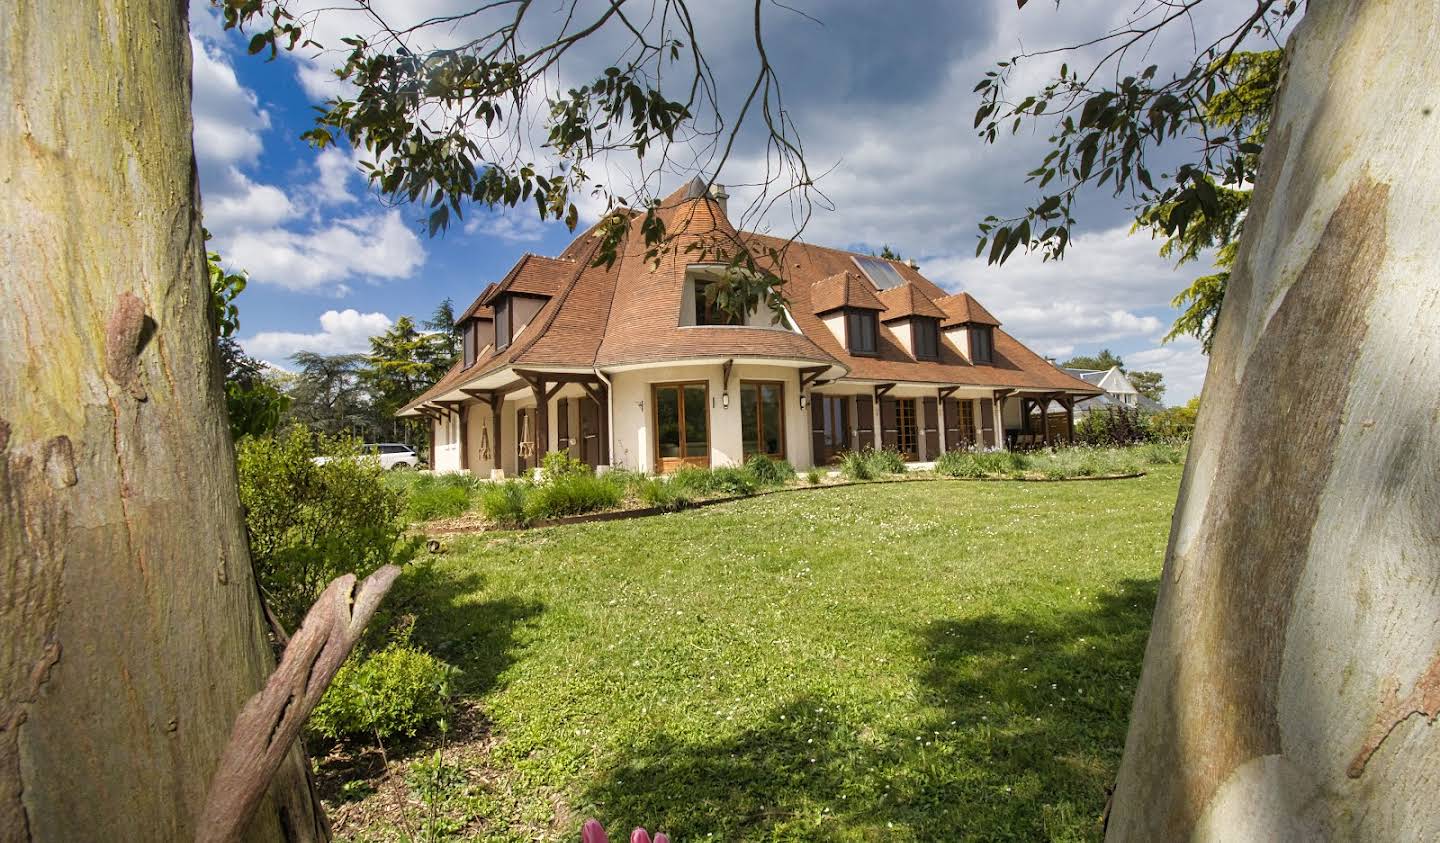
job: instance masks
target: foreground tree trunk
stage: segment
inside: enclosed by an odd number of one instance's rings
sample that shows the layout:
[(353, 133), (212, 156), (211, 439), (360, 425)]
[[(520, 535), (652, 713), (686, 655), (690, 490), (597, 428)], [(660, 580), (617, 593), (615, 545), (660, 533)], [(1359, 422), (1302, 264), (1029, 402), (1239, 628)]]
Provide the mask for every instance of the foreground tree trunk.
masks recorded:
[(1440, 765), (1440, 548), (1440, 139), (1440, 52), (1440, 3), (1314, 0), (1289, 45), (1287, 70), (1211, 360), (1197, 431), (1183, 482), (1109, 828), (1110, 840), (1440, 839), (1440, 806), (1433, 789)]
[[(0, 840), (192, 840), (205, 794), (238, 710), (273, 669), (242, 531), (232, 453), (213, 356), (191, 136), (189, 52), (185, 4), (174, 0), (109, 0), (105, 2), (0, 0), (0, 262), (5, 272), (0, 305)], [(292, 748), (248, 832), (249, 840), (314, 839), (325, 834), (300, 750)]]

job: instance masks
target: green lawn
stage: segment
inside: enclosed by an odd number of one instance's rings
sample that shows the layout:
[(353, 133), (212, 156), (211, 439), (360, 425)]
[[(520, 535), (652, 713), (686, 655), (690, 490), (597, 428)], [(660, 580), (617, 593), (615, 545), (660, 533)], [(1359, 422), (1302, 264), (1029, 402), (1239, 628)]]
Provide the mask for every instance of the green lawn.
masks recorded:
[[(444, 742), (451, 769), (438, 800), (418, 810), (458, 837), (577, 840), (580, 822), (594, 815), (620, 840), (634, 824), (667, 831), (677, 840), (1098, 839), (1106, 787), (1114, 781), (1155, 594), (1180, 468), (1160, 465), (1142, 479), (1074, 483), (916, 482), (781, 493), (673, 515), (450, 540), (447, 553), (403, 578), (393, 608), (416, 613), (415, 640), (462, 669), (461, 696), (478, 704), (484, 736), (458, 729)], [(400, 809), (363, 812), (363, 802), (340, 807), (343, 834), (357, 840), (393, 838)], [(396, 769), (429, 757), (439, 740), (389, 752)]]

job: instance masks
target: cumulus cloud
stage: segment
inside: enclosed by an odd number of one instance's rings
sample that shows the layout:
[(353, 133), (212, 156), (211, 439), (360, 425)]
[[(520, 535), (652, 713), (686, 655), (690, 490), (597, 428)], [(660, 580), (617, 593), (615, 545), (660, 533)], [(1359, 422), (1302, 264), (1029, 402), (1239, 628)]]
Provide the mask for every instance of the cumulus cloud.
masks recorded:
[(532, 204), (524, 204), (517, 208), (502, 208), (491, 211), (475, 209), (463, 224), (463, 232), (468, 235), (479, 235), (495, 238), (507, 243), (527, 243), (540, 241), (546, 232), (547, 224), (539, 219)]
[(312, 333), (281, 331), (263, 331), (250, 338), (240, 340), (247, 354), (271, 362), (284, 361), (299, 351), (312, 351), (329, 355), (369, 351), (369, 338), (389, 330), (393, 323), (389, 317), (380, 312), (360, 313), (354, 309), (346, 309), (342, 311), (328, 310), (319, 317), (320, 330)]
[(411, 277), (427, 257), (421, 241), (396, 210), (349, 208), (344, 219), (329, 216), (337, 208), (359, 205), (362, 195), (352, 191), (358, 177), (358, 156), (344, 149), (327, 148), (307, 163), (314, 176), (286, 186), (265, 183), (246, 172), (258, 164), (270, 120), (255, 94), (238, 81), (213, 10), (197, 1), (190, 10), (193, 22), (195, 145), (201, 180), (204, 223), (215, 237), (214, 244), (229, 265), (246, 269), (254, 282), (296, 290), (345, 294), (355, 280), (385, 280)]
[(1127, 369), (1160, 371), (1163, 375), (1166, 388), (1164, 403), (1168, 405), (1183, 404), (1191, 398), (1200, 395), (1209, 361), (1202, 351), (1198, 341), (1188, 337), (1178, 339), (1169, 343), (1125, 355)]
[(403, 221), (398, 211), (391, 211), (335, 220), (302, 232), (279, 228), (259, 230), (245, 229), (232, 233), (224, 244), (226, 257), (236, 265), (245, 267), (253, 277), (292, 290), (313, 291), (335, 286), (349, 279), (398, 279), (410, 277), (424, 262), (425, 252), (418, 238)]

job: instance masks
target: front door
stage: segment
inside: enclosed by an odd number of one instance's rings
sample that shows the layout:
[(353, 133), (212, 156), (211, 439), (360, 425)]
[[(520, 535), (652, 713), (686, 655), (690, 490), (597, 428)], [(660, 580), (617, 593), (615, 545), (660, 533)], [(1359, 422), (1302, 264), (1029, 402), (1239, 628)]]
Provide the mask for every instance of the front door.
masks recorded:
[(821, 423), (820, 447), (815, 455), (816, 464), (821, 465), (835, 462), (848, 447), (850, 426), (849, 417), (850, 396), (821, 395), (817, 397), (818, 411)]
[(710, 463), (710, 448), (708, 424), (708, 385), (702, 381), (697, 383), (657, 384), (653, 387), (654, 422), (656, 431), (656, 469), (664, 474), (684, 464), (707, 468)]
[(538, 459), (535, 453), (536, 444), (537, 422), (536, 408), (532, 407), (517, 409), (517, 474), (522, 477), (527, 475), (530, 471), (538, 465)]

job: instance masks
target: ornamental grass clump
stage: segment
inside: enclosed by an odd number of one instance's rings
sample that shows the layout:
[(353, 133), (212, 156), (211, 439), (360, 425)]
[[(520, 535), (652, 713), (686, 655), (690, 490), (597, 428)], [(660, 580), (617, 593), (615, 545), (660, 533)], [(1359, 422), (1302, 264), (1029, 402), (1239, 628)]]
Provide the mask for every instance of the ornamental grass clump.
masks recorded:
[(523, 505), (525, 516), (530, 520), (553, 518), (583, 514), (618, 507), (623, 497), (623, 487), (615, 481), (589, 473), (562, 473), (530, 490)]
[(745, 464), (745, 469), (758, 487), (777, 486), (788, 484), (795, 476), (795, 470), (786, 460), (776, 460), (762, 454), (757, 454), (750, 457)]
[(478, 481), (469, 475), (454, 473), (440, 475), (420, 474), (413, 472), (390, 472), (386, 477), (387, 485), (403, 493), (405, 503), (404, 516), (406, 520), (413, 523), (443, 518), (452, 518), (464, 514), (470, 507), (479, 485)]
[(851, 481), (863, 481), (875, 479), (876, 473), (866, 451), (847, 451), (841, 455), (838, 465), (842, 475)]
[(976, 452), (955, 450), (945, 452), (935, 462), (934, 470), (937, 475), (962, 478), (977, 478), (985, 476), (985, 472), (978, 463)]
[(644, 505), (668, 511), (677, 511), (686, 507), (692, 502), (694, 496), (691, 491), (678, 485), (672, 480), (656, 477), (642, 478), (632, 487), (635, 495)]
[(867, 452), (875, 473), (880, 474), (905, 474), (908, 469), (903, 456), (899, 451), (892, 448), (878, 449)]
[(533, 488), (528, 482), (515, 480), (510, 480), (491, 484), (480, 494), (480, 509), (485, 518), (494, 524), (503, 528), (516, 528), (524, 526), (528, 521), (526, 505)]

